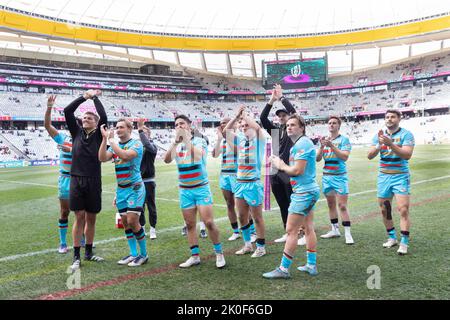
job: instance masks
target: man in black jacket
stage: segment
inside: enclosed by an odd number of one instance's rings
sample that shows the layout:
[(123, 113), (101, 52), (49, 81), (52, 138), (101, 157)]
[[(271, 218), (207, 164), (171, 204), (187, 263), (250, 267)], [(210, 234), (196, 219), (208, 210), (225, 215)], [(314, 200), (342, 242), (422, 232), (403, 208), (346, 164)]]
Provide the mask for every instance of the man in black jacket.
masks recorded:
[[(98, 157), (98, 153), (102, 140), (102, 135), (100, 130), (100, 126), (107, 123), (107, 116), (103, 106), (98, 97), (102, 92), (99, 90), (88, 90), (81, 96), (68, 105), (64, 110), (66, 122), (72, 137), (73, 144), (72, 149), (72, 160), (70, 190), (70, 210), (75, 211), (75, 220), (72, 233), (74, 250), (74, 260), (71, 267), (73, 272), (81, 267), (80, 250), (81, 240), (84, 226), (84, 231), (86, 239), (85, 250), (85, 260), (92, 261), (102, 261), (103, 259), (94, 255), (92, 250), (95, 232), (96, 215), (101, 211), (101, 194), (102, 190), (101, 181), (101, 166)], [(97, 114), (89, 111), (84, 113), (81, 120), (81, 126), (78, 124), (74, 114), (78, 107), (88, 99), (92, 99), (96, 108)]]
[[(260, 119), (263, 127), (272, 137), (272, 143), (273, 153), (281, 158), (285, 163), (289, 163), (289, 154), (294, 142), (288, 137), (286, 130), (286, 125), (289, 115), (296, 113), (296, 111), (292, 105), (282, 94), (282, 89), (280, 85), (275, 85), (271, 98), (261, 113)], [(290, 201), (290, 197), (292, 193), (292, 188), (290, 184), (290, 179), (288, 175), (282, 171), (278, 171), (276, 174), (271, 176), (271, 186), (272, 192), (280, 208), (281, 216), (284, 228), (286, 231), (286, 226)], [(281, 101), (285, 108), (279, 108), (276, 112), (279, 122), (279, 124), (274, 124), (272, 121), (268, 120), (268, 116), (274, 103), (278, 100)], [(281, 238), (275, 240), (275, 242), (285, 242), (287, 237), (285, 233)]]
[[(154, 164), (157, 153), (157, 148), (152, 139), (151, 140), (150, 129), (144, 126), (145, 119), (139, 119), (137, 124), (139, 135), (144, 148), (144, 152), (141, 164), (141, 174), (146, 190), (146, 202), (149, 213), (150, 230), (149, 231), (150, 239), (156, 239), (156, 232), (157, 214), (155, 198), (155, 168)], [(145, 203), (143, 208), (144, 212), (141, 216), (141, 225), (145, 226)]]

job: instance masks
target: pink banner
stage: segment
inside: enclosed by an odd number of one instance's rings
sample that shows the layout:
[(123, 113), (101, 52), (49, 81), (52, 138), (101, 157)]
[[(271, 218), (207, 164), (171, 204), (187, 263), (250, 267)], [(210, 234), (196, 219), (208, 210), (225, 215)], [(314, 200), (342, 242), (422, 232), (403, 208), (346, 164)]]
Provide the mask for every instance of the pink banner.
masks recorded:
[(450, 71), (444, 71), (446, 72), (441, 72), (436, 74), (436, 76), (450, 75)]
[(251, 94), (255, 94), (255, 92), (251, 91), (229, 91), (230, 94), (235, 94), (244, 95)]
[(266, 160), (265, 171), (264, 192), (264, 210), (266, 211), (271, 210), (271, 189), (270, 182), (271, 166), (269, 160), (270, 155), (271, 157), (271, 144), (269, 141), (266, 145)]
[(320, 87), (321, 90), (331, 90), (346, 89), (350, 89), (355, 87), (352, 85), (344, 85), (342, 86), (334, 86)]
[[(373, 111), (369, 111), (359, 112), (358, 111), (357, 116), (371, 115), (376, 114), (383, 114), (387, 111), (385, 110), (377, 110)], [(410, 108), (400, 108), (399, 111), (404, 112), (409, 112), (414, 111), (414, 109)]]
[(416, 78), (412, 75), (408, 76), (402, 76), (402, 80), (413, 80)]
[(45, 85), (56, 86), (60, 86), (67, 87), (67, 83), (59, 82), (51, 82), (45, 81), (31, 80), (27, 82), (27, 84), (38, 85)]
[(160, 92), (170, 92), (170, 90), (165, 88), (150, 88), (144, 87), (143, 90), (144, 91)]
[(102, 87), (102, 85), (96, 84), (87, 84), (83, 85), (83, 88), (94, 89), (101, 89)]
[(366, 115), (379, 114), (383, 114), (385, 113), (385, 109), (384, 111), (372, 111), (358, 112), (357, 115), (360, 116)]
[(387, 84), (387, 81), (379, 81), (375, 82), (371, 82), (367, 84), (369, 85), (373, 85), (371, 86), (378, 85), (383, 85)]

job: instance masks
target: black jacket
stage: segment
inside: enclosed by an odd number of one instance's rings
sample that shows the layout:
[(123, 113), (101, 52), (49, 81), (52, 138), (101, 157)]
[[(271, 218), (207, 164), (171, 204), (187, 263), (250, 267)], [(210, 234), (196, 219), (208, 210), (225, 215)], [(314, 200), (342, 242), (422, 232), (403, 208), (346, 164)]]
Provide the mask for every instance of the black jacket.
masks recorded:
[(81, 96), (68, 105), (64, 110), (65, 118), (68, 127), (71, 134), (73, 143), (72, 150), (72, 158), (71, 175), (75, 176), (92, 177), (101, 177), (101, 164), (98, 158), (98, 152), (103, 138), (100, 130), (100, 126), (107, 123), (107, 116), (103, 106), (98, 97), (93, 97), (93, 101), (97, 112), (100, 118), (96, 129), (88, 135), (84, 129), (78, 124), (74, 114), (76, 110), (86, 99)]
[(142, 178), (144, 179), (155, 178), (155, 168), (154, 164), (157, 153), (157, 148), (153, 141), (148, 139), (144, 132), (139, 132), (140, 139), (144, 147), (144, 151), (140, 169)]
[[(287, 136), (286, 127), (285, 125), (275, 125), (272, 121), (268, 120), (268, 116), (273, 105), (267, 104), (266, 105), (262, 112), (260, 117), (261, 123), (264, 129), (273, 137), (275, 136), (273, 130), (278, 130), (279, 143), (278, 145), (280, 150), (273, 150), (275, 155), (278, 151), (279, 156), (285, 163), (289, 164), (289, 156), (290, 150), (293, 145), (293, 141)], [(297, 112), (292, 105), (287, 99), (283, 97), (281, 101), (283, 105), (286, 109), (289, 115)], [(272, 142), (273, 147), (277, 146)]]

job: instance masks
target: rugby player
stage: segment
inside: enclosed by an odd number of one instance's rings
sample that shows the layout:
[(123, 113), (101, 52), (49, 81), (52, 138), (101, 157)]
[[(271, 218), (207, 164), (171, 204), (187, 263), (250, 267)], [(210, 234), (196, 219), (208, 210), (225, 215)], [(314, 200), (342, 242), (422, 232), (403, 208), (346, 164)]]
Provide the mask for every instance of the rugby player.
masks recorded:
[(379, 170), (378, 177), (378, 201), (388, 235), (388, 239), (383, 245), (384, 248), (390, 248), (398, 244), (397, 236), (392, 215), (392, 200), (394, 196), (397, 204), (397, 209), (400, 215), (401, 239), (397, 253), (401, 255), (407, 254), (409, 244), (410, 228), (409, 208), (410, 204), (410, 175), (408, 161), (412, 156), (415, 144), (414, 135), (409, 131), (400, 127), (401, 116), (401, 112), (395, 109), (388, 109), (385, 114), (385, 122), (386, 130), (379, 130), (378, 134), (374, 136), (371, 147), (368, 153), (368, 159), (370, 160), (380, 154)]
[(347, 206), (349, 190), (346, 163), (349, 157), (352, 148), (349, 139), (339, 133), (341, 125), (341, 119), (335, 116), (331, 116), (328, 120), (329, 137), (322, 137), (320, 140), (320, 147), (317, 153), (316, 160), (319, 163), (323, 158), (325, 163), (323, 170), (322, 183), (322, 191), (326, 197), (329, 210), (329, 215), (331, 223), (331, 230), (325, 234), (321, 235), (321, 238), (327, 239), (329, 238), (340, 237), (338, 218), (338, 210), (341, 217), (345, 232), (345, 243), (350, 245), (355, 243), (350, 232), (351, 224)]
[[(227, 124), (232, 119), (226, 118), (220, 121), (220, 126), (216, 129), (217, 139), (215, 146), (212, 152), (212, 157), (217, 158), (222, 154), (221, 171), (219, 180), (220, 187), (227, 206), (227, 213), (233, 232), (233, 233), (227, 240), (232, 241), (239, 239), (240, 235), (237, 216), (235, 209), (235, 204), (234, 193), (236, 186), (237, 162), (237, 146), (230, 147), (224, 137), (227, 133), (223, 131)], [(236, 131), (236, 125), (231, 130)]]
[[(117, 183), (116, 196), (116, 206), (121, 217), (130, 250), (130, 254), (118, 261), (118, 265), (127, 265), (133, 267), (139, 266), (147, 263), (148, 257), (146, 243), (145, 232), (139, 221), (140, 215), (143, 214), (143, 208), (145, 200), (145, 187), (142, 179), (140, 170), (143, 153), (143, 144), (138, 140), (132, 139), (131, 135), (133, 128), (133, 124), (129, 121), (123, 118), (118, 120), (116, 127), (117, 135), (120, 143), (116, 143), (114, 136), (114, 129), (107, 130), (103, 124), (101, 131), (103, 139), (98, 153), (99, 161), (104, 162), (114, 160)], [(137, 247), (139, 243), (140, 253), (138, 256)], [(110, 147), (107, 150), (107, 141)]]
[[(241, 106), (238, 111), (235, 117), (229, 121), (224, 129), (226, 133), (226, 139), (229, 145), (234, 148), (237, 142), (238, 154), (238, 163), (237, 180), (235, 194), (242, 234), (244, 242), (244, 246), (235, 253), (238, 255), (242, 255), (253, 252), (253, 246), (251, 240), (250, 217), (252, 217), (255, 223), (257, 236), (256, 243), (256, 249), (252, 255), (253, 258), (261, 257), (266, 254), (265, 243), (265, 227), (262, 214), (263, 190), (263, 186), (260, 180), (261, 174), (261, 167), (264, 155), (266, 137), (263, 130), (249, 114), (245, 110), (245, 106)], [(236, 134), (232, 129), (239, 120), (240, 132)]]
[(305, 233), (307, 252), (307, 263), (303, 266), (298, 267), (298, 270), (314, 276), (318, 274), (316, 262), (316, 249), (317, 241), (313, 223), (314, 207), (320, 196), (320, 190), (316, 180), (316, 151), (314, 145), (310, 139), (305, 136), (306, 123), (302, 117), (298, 115), (291, 115), (287, 123), (287, 133), (294, 140), (294, 145), (290, 151), (289, 164), (286, 164), (283, 160), (276, 156), (271, 156), (271, 162), (273, 166), (289, 175), (293, 191), (289, 208), (289, 214), (287, 224), (287, 232), (288, 234), (280, 266), (273, 271), (263, 274), (263, 277), (268, 279), (285, 278), (290, 278), (289, 269), (292, 263), (297, 245), (299, 228), (303, 225)]
[(72, 141), (71, 137), (63, 132), (59, 132), (51, 123), (51, 112), (56, 100), (56, 95), (49, 95), (47, 102), (47, 107), (44, 119), (44, 126), (52, 139), (58, 144), (58, 148), (60, 151), (60, 166), (58, 182), (58, 196), (60, 204), (60, 217), (58, 222), (59, 236), (60, 242), (58, 250), (59, 253), (64, 254), (68, 252), (68, 248), (66, 240), (67, 236), (69, 212), (70, 214), (69, 203), (70, 173), (72, 162)]
[[(274, 86), (271, 97), (268, 103), (267, 103), (260, 116), (261, 123), (263, 127), (272, 137), (272, 146), (274, 154), (278, 154), (285, 162), (289, 162), (289, 152), (293, 144), (292, 140), (287, 136), (286, 125), (289, 115), (296, 113), (296, 111), (287, 98), (283, 96), (282, 86), (278, 84)], [(286, 230), (286, 226), (288, 215), (288, 210), (290, 199), (292, 192), (292, 188), (289, 182), (289, 176), (279, 170), (276, 174), (270, 176), (271, 189), (274, 196), (280, 209), (281, 216), (284, 230)], [(278, 100), (282, 102), (284, 108), (279, 108), (275, 113), (278, 119), (278, 125), (268, 119), (269, 114), (274, 104)], [(287, 238), (287, 233), (284, 233), (281, 237), (275, 240), (276, 243), (284, 243)]]
[(183, 263), (178, 266), (182, 268), (188, 268), (200, 264), (200, 250), (198, 244), (198, 238), (196, 232), (196, 222), (197, 210), (208, 231), (216, 254), (216, 264), (217, 268), (223, 268), (226, 264), (221, 244), (219, 238), (219, 231), (214, 223), (212, 206), (213, 200), (206, 169), (207, 151), (207, 141), (199, 135), (194, 135), (192, 129), (190, 119), (184, 115), (179, 115), (175, 117), (175, 127), (176, 131), (175, 140), (169, 148), (164, 157), (164, 162), (168, 164), (175, 160), (178, 168), (179, 176), (179, 186), (180, 206), (187, 228), (187, 236), (191, 252), (191, 256)]

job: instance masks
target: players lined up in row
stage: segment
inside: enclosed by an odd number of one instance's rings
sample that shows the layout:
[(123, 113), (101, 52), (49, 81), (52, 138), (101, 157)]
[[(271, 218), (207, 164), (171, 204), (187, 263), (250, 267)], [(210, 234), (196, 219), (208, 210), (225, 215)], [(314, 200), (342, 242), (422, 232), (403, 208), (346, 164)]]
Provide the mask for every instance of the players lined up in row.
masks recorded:
[[(278, 140), (280, 157), (271, 155), (270, 162), (277, 171), (271, 178), (272, 190), (279, 204), (286, 235), (274, 241), (285, 243), (280, 267), (262, 275), (266, 278), (290, 278), (289, 271), (297, 245), (301, 242), (306, 243), (307, 263), (297, 269), (313, 275), (317, 275), (316, 252), (317, 240), (313, 225), (314, 207), (320, 196), (320, 189), (316, 181), (316, 162), (324, 160), (322, 190), (327, 200), (332, 229), (323, 238), (339, 237), (337, 211), (342, 216), (346, 244), (353, 244), (347, 202), (349, 192), (346, 165), (351, 149), (350, 140), (339, 133), (341, 121), (338, 117), (330, 117), (328, 123), (330, 136), (321, 138), (318, 150), (306, 135), (306, 123), (283, 95), (281, 86), (275, 86), (269, 102), (261, 115), (262, 128), (242, 106), (233, 119), (223, 119), (217, 131), (218, 139), (213, 152), (214, 157), (222, 156), (220, 186), (227, 204), (228, 214), (234, 233), (230, 240), (238, 239), (241, 232), (244, 245), (236, 254), (241, 255), (252, 253), (252, 259), (265, 256), (265, 226), (262, 212), (263, 186), (260, 180), (265, 145), (268, 133)], [(74, 249), (73, 271), (81, 266), (80, 252), (81, 240), (85, 235), (85, 261), (104, 261), (93, 253), (96, 214), (101, 211), (101, 184), (100, 163), (113, 160), (117, 179), (115, 205), (121, 215), (131, 253), (117, 263), (130, 266), (140, 266), (148, 261), (145, 233), (141, 223), (146, 195), (154, 208), (154, 159), (156, 149), (143, 122), (137, 122), (141, 141), (130, 138), (134, 125), (126, 119), (119, 119), (114, 130), (106, 127), (106, 114), (99, 99), (100, 91), (90, 89), (64, 109), (71, 138), (60, 133), (50, 124), (51, 109), (55, 101), (54, 95), (49, 98), (44, 127), (61, 148), (59, 190), (61, 207), (60, 232), (60, 252), (67, 252), (66, 235), (69, 209), (76, 213), (72, 233)], [(207, 139), (193, 131), (190, 119), (183, 115), (175, 117), (175, 138), (164, 157), (164, 163), (176, 162), (178, 169), (180, 207), (185, 221), (191, 256), (179, 267), (186, 268), (200, 264), (200, 253), (196, 231), (197, 211), (208, 230), (216, 255), (216, 266), (221, 269), (226, 264), (218, 231), (213, 218), (213, 200), (206, 169), (207, 151)], [(395, 196), (400, 217), (401, 239), (398, 254), (407, 254), (410, 227), (409, 216), (410, 178), (408, 163), (414, 149), (414, 137), (410, 132), (400, 127), (401, 113), (396, 110), (387, 110), (385, 116), (386, 131), (380, 130), (374, 138), (367, 158), (372, 159), (381, 153), (378, 178), (378, 200), (389, 239), (382, 247), (390, 248), (398, 244), (392, 217), (392, 200)], [(74, 115), (75, 109), (88, 99), (92, 99), (98, 114), (86, 111), (78, 124)], [(275, 125), (266, 118), (277, 99), (287, 108), (276, 111), (280, 125)], [(252, 219), (256, 228), (256, 250), (252, 247)], [(146, 150), (153, 155), (147, 163), (141, 161)], [(151, 167), (144, 178), (141, 171), (143, 165)], [(146, 188), (143, 179), (152, 183), (152, 188)], [(281, 184), (291, 186), (281, 188)]]

